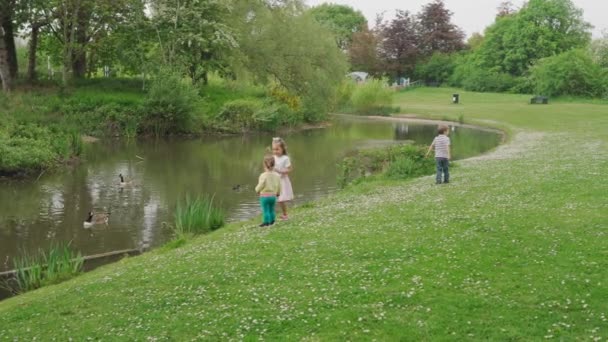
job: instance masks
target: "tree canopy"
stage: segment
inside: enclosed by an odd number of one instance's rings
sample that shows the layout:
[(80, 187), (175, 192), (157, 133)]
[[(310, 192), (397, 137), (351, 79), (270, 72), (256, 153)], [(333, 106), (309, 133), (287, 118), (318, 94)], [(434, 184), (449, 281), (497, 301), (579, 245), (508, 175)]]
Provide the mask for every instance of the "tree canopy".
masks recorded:
[(335, 34), (338, 47), (343, 50), (347, 50), (351, 43), (353, 38), (353, 34), (363, 31), (367, 28), (367, 20), (361, 12), (352, 8), (352, 7), (345, 5), (326, 3), (312, 8), (311, 7), (310, 12), (317, 21), (327, 27)]

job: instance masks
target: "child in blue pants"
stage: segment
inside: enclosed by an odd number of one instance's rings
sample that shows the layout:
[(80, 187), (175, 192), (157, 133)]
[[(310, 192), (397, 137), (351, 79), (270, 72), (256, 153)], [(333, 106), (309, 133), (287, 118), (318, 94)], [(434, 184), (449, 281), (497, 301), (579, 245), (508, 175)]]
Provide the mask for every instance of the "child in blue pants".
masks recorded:
[(435, 151), (435, 156), (437, 168), (436, 180), (436, 184), (446, 184), (450, 182), (449, 166), (449, 162), (451, 159), (451, 142), (448, 136), (449, 132), (449, 127), (445, 125), (441, 125), (438, 129), (438, 135), (434, 139), (427, 152), (427, 157), (433, 148)]
[(263, 161), (264, 169), (264, 173), (261, 174), (259, 178), (258, 184), (255, 189), (260, 197), (260, 202), (263, 212), (263, 223), (259, 226), (263, 227), (273, 225), (276, 219), (275, 206), (281, 190), (281, 182), (280, 175), (274, 171), (275, 164), (275, 160), (273, 156), (266, 156)]

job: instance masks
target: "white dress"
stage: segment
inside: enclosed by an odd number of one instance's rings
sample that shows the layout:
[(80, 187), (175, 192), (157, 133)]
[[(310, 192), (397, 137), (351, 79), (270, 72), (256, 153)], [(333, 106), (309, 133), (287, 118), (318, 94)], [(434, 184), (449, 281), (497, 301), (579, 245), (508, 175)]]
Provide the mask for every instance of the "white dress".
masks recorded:
[[(294, 196), (292, 186), (288, 175), (281, 174), (281, 188), (280, 195), (277, 202), (287, 202), (293, 200)], [(275, 171), (280, 173), (286, 171), (291, 165), (290, 159), (286, 154), (281, 156), (274, 156), (275, 160)]]

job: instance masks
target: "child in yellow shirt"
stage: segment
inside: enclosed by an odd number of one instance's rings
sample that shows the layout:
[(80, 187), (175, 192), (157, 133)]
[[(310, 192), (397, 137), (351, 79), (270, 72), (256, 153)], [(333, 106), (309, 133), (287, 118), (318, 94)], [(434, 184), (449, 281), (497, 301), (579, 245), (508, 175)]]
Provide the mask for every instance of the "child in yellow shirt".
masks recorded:
[(255, 189), (260, 197), (260, 202), (263, 212), (263, 222), (260, 227), (270, 226), (274, 224), (276, 219), (275, 206), (281, 190), (281, 179), (278, 173), (274, 172), (275, 160), (273, 156), (265, 156), (263, 163), (265, 172), (260, 175), (258, 183)]

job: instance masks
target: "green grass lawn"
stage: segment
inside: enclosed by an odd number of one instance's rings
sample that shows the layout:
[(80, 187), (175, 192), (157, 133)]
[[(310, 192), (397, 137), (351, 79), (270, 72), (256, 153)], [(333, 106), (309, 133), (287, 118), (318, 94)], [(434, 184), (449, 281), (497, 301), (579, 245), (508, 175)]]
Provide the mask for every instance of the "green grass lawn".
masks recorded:
[(383, 181), (360, 184), (294, 212), (292, 220), (267, 229), (256, 228), (251, 222), (235, 224), (173, 250), (161, 249), (102, 268), (62, 284), (44, 288), (0, 303), (0, 340), (96, 339), (107, 340), (372, 340), (599, 340), (608, 338), (608, 192), (608, 104), (556, 101), (547, 106), (528, 106), (528, 96), (460, 92), (462, 105), (450, 105), (452, 89), (420, 89), (399, 94), (397, 101), (405, 113), (429, 117), (457, 119), (462, 114), (468, 123), (480, 123), (509, 130), (509, 142), (486, 155), (459, 162), (450, 185), (435, 186), (433, 176), (403, 182)]

